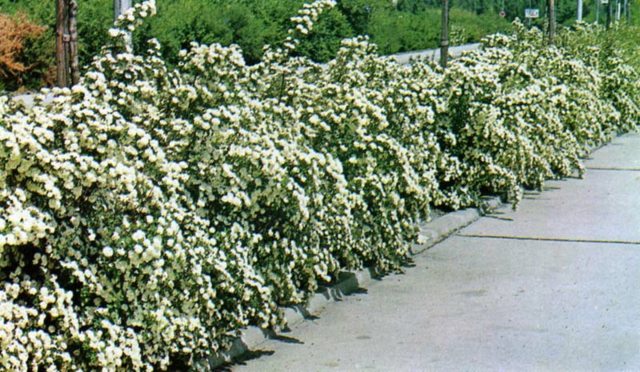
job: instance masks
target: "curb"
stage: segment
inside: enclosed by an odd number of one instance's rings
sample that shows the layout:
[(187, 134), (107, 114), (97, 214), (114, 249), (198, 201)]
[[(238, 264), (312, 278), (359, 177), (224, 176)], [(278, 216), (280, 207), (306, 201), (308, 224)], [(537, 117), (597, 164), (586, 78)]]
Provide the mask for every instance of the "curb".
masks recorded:
[[(474, 222), (484, 214), (480, 209), (474, 208), (469, 208), (461, 210), (447, 213), (428, 222), (420, 224), (419, 240), (421, 243), (412, 245), (411, 255), (415, 256), (424, 252), (434, 245), (440, 242), (459, 230)], [(496, 197), (486, 198), (483, 210), (490, 211), (497, 209), (502, 205), (500, 198)]]
[[(353, 272), (341, 272), (336, 285), (322, 288), (308, 300), (307, 304), (284, 308), (284, 316), (288, 329), (318, 314), (331, 303), (338, 301), (350, 294), (363, 289), (367, 289), (370, 283), (379, 276), (373, 269), (365, 268), (365, 269)], [(429, 222), (422, 223), (419, 227), (419, 243), (412, 246), (410, 250), (410, 256), (419, 255), (459, 230), (478, 220), (484, 213), (475, 207), (462, 210), (451, 212), (435, 218)], [(268, 340), (279, 338), (278, 332), (270, 330), (263, 330), (255, 326), (241, 330), (240, 336), (235, 339), (228, 350), (216, 353), (207, 360), (200, 361), (194, 366), (196, 370), (216, 369), (232, 362)], [(493, 197), (486, 200), (483, 210), (492, 211), (503, 205), (498, 197)]]

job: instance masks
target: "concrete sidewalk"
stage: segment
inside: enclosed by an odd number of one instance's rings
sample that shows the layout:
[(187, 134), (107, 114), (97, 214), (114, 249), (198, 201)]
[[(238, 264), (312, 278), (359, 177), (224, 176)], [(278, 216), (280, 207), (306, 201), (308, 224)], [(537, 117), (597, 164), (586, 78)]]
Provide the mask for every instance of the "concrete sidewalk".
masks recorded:
[(361, 370), (384, 371), (547, 371), (640, 370), (640, 134), (629, 134), (599, 150), (586, 162), (587, 172), (584, 178), (549, 182), (543, 193), (528, 193), (517, 211), (504, 208), (479, 220), (416, 258), (415, 265), (402, 274), (389, 276), (369, 287), (368, 293), (348, 296), (342, 302), (329, 307), (317, 319), (306, 321), (281, 337), (264, 343), (244, 360), (227, 368), (236, 371), (345, 371)]

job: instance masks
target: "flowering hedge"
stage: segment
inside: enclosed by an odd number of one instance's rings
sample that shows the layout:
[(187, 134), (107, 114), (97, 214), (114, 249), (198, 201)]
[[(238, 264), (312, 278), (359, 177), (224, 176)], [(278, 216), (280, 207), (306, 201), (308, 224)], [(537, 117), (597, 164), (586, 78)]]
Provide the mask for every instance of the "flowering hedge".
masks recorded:
[(339, 271), (372, 266), (384, 271), (398, 269), (406, 259), (409, 244), (416, 239), (418, 221), (428, 219), (431, 206), (455, 208), (479, 204), (484, 193), (504, 194), (517, 204), (522, 187), (540, 187), (546, 178), (565, 176), (581, 168), (579, 160), (589, 149), (634, 126), (640, 117), (638, 73), (613, 54), (590, 55), (571, 45), (572, 40), (594, 40), (591, 51), (599, 52), (597, 29), (582, 28), (565, 34), (566, 46), (544, 47), (542, 34), (517, 26), (515, 35), (488, 37), (482, 49), (455, 61), (446, 72), (422, 60), (405, 67), (379, 55), (366, 38), (345, 40), (336, 58), (324, 67), (292, 53), (323, 11), (335, 5), (332, 0), (320, 0), (301, 9), (283, 49), (267, 48), (262, 63), (247, 66), (238, 47), (192, 45), (177, 68), (169, 69), (161, 57), (159, 44), (152, 40), (146, 52), (135, 55), (128, 47), (129, 32), (155, 11), (153, 1), (137, 5), (110, 30), (112, 41), (75, 88), (53, 90), (53, 103), (43, 104), (44, 91), (31, 110), (0, 99), (0, 367), (13, 370), (124, 369), (142, 370), (180, 368), (227, 346), (240, 328), (252, 324), (269, 329), (283, 322), (279, 307), (303, 302), (320, 284), (330, 282)]

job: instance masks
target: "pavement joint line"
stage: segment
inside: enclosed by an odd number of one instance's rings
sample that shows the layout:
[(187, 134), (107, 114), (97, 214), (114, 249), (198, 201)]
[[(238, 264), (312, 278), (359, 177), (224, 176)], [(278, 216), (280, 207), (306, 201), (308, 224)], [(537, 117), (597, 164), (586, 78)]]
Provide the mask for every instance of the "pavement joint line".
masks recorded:
[(640, 245), (640, 242), (631, 241), (613, 240), (584, 239), (551, 238), (535, 237), (510, 236), (494, 235), (468, 234), (463, 234), (459, 233), (455, 235), (459, 237), (472, 238), (499, 239), (508, 240), (537, 241), (559, 242), (576, 243), (610, 244), (631, 245)]
[(635, 168), (615, 167), (587, 167), (584, 169), (588, 170), (599, 171), (621, 171), (636, 172), (640, 172), (640, 168)]

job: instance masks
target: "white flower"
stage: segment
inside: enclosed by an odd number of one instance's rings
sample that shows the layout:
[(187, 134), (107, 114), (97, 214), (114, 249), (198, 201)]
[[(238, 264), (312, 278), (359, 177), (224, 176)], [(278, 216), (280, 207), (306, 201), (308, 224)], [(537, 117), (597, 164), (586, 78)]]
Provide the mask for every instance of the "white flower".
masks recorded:
[(132, 235), (132, 239), (135, 241), (139, 241), (138, 242), (144, 239), (145, 235), (144, 231), (138, 230)]
[(104, 247), (102, 252), (105, 257), (109, 258), (113, 256), (113, 252), (114, 253), (112, 248), (107, 246), (108, 247)]

